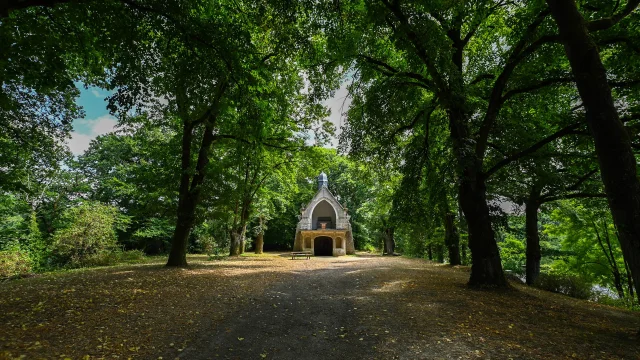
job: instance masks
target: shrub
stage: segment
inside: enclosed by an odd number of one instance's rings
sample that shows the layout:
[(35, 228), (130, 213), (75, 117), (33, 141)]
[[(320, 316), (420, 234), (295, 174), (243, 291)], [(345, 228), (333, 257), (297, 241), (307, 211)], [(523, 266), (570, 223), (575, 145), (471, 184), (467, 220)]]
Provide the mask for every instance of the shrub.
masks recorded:
[(103, 251), (88, 255), (77, 261), (70, 264), (74, 267), (84, 267), (107, 266), (115, 265), (122, 262), (133, 263), (141, 262), (145, 257), (144, 251), (138, 250), (133, 250), (125, 251), (115, 250), (113, 251)]
[(79, 260), (72, 263), (73, 267), (86, 267), (105, 266), (109, 266), (117, 264), (120, 260), (120, 252), (114, 251), (109, 252), (101, 252), (88, 255)]
[(602, 293), (600, 293), (595, 297), (595, 301), (602, 304), (623, 308), (625, 308), (636, 311), (640, 310), (640, 304), (637, 304), (634, 300), (629, 297), (622, 298), (612, 297)]
[(175, 223), (166, 219), (156, 218), (147, 218), (142, 222), (142, 226), (133, 233), (132, 239), (134, 243), (132, 247), (141, 248), (148, 254), (156, 254), (165, 252), (166, 249), (170, 248), (171, 238), (175, 227)]
[(53, 239), (53, 250), (63, 264), (73, 267), (99, 265), (107, 265), (113, 263), (113, 259), (116, 249), (116, 235), (115, 230), (119, 223), (118, 211), (115, 207), (95, 202), (86, 202), (65, 212), (63, 217), (66, 226), (55, 232)]
[(119, 253), (119, 259), (120, 261), (129, 262), (139, 262), (144, 260), (145, 258), (145, 253), (141, 250), (127, 250), (129, 251), (124, 251)]
[(526, 260), (525, 254), (526, 252), (524, 243), (509, 234), (508, 234), (505, 240), (499, 243), (501, 259), (505, 270), (509, 270), (516, 274), (524, 274), (524, 267)]
[(535, 283), (534, 286), (544, 290), (563, 294), (580, 299), (590, 299), (592, 296), (592, 284), (577, 276), (551, 272), (553, 273), (541, 273)]
[(33, 263), (28, 252), (17, 249), (7, 249), (9, 250), (0, 251), (0, 278), (8, 278), (28, 274), (32, 272)]
[(214, 249), (217, 245), (215, 239), (211, 236), (206, 235), (202, 235), (197, 237), (194, 245), (190, 248), (190, 252), (193, 253), (209, 254), (213, 253)]
[(374, 245), (370, 243), (366, 243), (363, 247), (362, 250), (367, 252), (370, 253), (374, 253), (378, 252), (378, 248), (377, 250)]

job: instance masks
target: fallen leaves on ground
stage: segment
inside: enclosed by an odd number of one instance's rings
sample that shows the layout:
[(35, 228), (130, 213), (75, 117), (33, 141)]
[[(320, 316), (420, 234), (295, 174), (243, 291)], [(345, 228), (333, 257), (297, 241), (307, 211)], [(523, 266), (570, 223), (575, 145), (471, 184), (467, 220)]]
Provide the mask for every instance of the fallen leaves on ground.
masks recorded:
[[(0, 358), (30, 358), (85, 359), (112, 358), (171, 359), (199, 348), (201, 342), (209, 341), (215, 327), (232, 336), (227, 345), (232, 353), (247, 345), (256, 347), (255, 358), (278, 358), (278, 351), (289, 341), (261, 344), (260, 327), (236, 329), (234, 325), (240, 317), (249, 323), (266, 322), (275, 327), (273, 336), (285, 336), (290, 331), (285, 321), (289, 305), (283, 299), (296, 300), (295, 294), (269, 293), (278, 284), (300, 284), (296, 289), (312, 286), (333, 287), (320, 309), (313, 309), (302, 317), (309, 321), (308, 332), (295, 334), (305, 343), (311, 341), (329, 354), (351, 358), (366, 350), (374, 358), (456, 358), (465, 359), (488, 358), (539, 359), (559, 358), (602, 359), (640, 358), (640, 348), (636, 334), (640, 321), (638, 314), (521, 286), (505, 291), (474, 290), (465, 286), (469, 270), (433, 264), (422, 260), (393, 257), (347, 257), (289, 261), (288, 256), (269, 255), (207, 262), (204, 257), (190, 256), (190, 269), (165, 269), (161, 263), (57, 273), (0, 283)], [(314, 310), (336, 315), (341, 325), (331, 327), (313, 321)], [(306, 274), (317, 271), (329, 277), (324, 284), (304, 284)], [(260, 309), (255, 308), (256, 298), (271, 310), (261, 309), (279, 318), (262, 318)], [(341, 343), (353, 350), (343, 354), (331, 353), (344, 350)]]
[(151, 264), (113, 267), (47, 274), (36, 277), (0, 283), (0, 358), (63, 358), (80, 359), (109, 358), (156, 358), (161, 355), (176, 355), (187, 346), (204, 321), (218, 321), (277, 280), (278, 265), (272, 266), (270, 271), (256, 272), (256, 268), (264, 264), (263, 258), (242, 258), (226, 261), (206, 261), (206, 256), (189, 256), (190, 267), (186, 269), (166, 268), (161, 260)]

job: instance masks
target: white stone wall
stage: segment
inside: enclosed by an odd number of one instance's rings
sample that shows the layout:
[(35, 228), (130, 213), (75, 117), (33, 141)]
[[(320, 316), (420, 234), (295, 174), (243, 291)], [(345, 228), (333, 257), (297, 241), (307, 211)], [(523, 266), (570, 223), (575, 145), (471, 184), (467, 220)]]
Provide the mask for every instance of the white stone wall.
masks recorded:
[(349, 229), (349, 220), (350, 216), (346, 214), (342, 207), (326, 187), (322, 187), (317, 193), (312, 200), (306, 207), (304, 211), (302, 212), (298, 226), (298, 229), (305, 230), (313, 229), (313, 225), (318, 216), (314, 219), (313, 212), (316, 206), (323, 201), (325, 201), (333, 207), (336, 216), (335, 225), (336, 229)]

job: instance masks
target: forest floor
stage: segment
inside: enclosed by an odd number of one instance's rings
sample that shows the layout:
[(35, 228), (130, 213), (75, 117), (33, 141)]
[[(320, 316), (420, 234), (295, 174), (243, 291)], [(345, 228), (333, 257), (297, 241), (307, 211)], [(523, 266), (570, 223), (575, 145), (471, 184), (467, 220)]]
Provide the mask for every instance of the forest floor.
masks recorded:
[(468, 270), (429, 263), (425, 260), (364, 255), (293, 260), (286, 254), (266, 254), (261, 256), (209, 261), (203, 256), (189, 256), (189, 269), (166, 269), (159, 260), (154, 263), (56, 273), (0, 283), (0, 358), (113, 359), (403, 359), (640, 359), (640, 340), (635, 336), (640, 326), (639, 314), (516, 285), (508, 291), (483, 291), (466, 288)]

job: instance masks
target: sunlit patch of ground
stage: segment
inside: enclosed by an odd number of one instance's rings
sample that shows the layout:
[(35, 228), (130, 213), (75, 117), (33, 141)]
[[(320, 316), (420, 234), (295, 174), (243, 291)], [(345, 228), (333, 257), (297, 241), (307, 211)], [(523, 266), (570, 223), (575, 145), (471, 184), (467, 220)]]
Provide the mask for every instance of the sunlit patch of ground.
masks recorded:
[[(163, 258), (151, 263), (50, 274), (0, 283), (0, 358), (112, 358), (171, 359), (178, 357), (186, 359), (214, 358), (217, 353), (223, 358), (340, 358), (417, 359), (463, 358), (524, 359), (536, 358), (621, 359), (640, 358), (640, 344), (635, 334), (640, 325), (638, 314), (518, 286), (514, 290), (497, 292), (470, 290), (465, 285), (469, 274), (465, 268), (455, 269), (415, 259), (370, 256), (290, 260), (289, 254), (267, 254), (211, 261), (205, 256), (189, 256), (189, 269), (163, 268)], [(305, 306), (305, 302), (317, 301), (312, 309)]]

